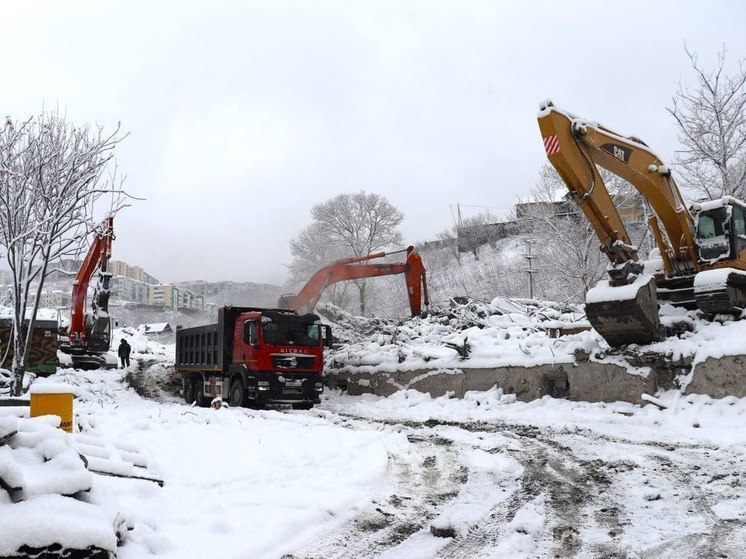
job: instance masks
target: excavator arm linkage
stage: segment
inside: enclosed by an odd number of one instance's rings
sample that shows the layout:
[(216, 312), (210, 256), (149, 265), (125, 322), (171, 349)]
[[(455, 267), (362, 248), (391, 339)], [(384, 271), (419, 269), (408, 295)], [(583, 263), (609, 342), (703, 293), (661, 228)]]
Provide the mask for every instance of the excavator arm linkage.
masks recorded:
[(538, 121), (548, 159), (565, 182), (571, 195), (588, 219), (601, 243), (601, 249), (609, 258), (609, 286), (601, 284), (587, 293), (586, 314), (593, 327), (613, 346), (654, 342), (662, 337), (657, 301), (658, 287), (653, 275), (643, 275), (643, 267), (611, 195), (606, 188), (597, 166), (602, 167), (627, 181), (639, 192), (650, 208), (649, 224), (662, 258), (665, 277), (686, 281), (694, 274), (697, 262), (695, 249), (693, 220), (667, 166), (639, 139), (620, 135), (599, 124), (583, 120), (546, 102), (541, 105)]

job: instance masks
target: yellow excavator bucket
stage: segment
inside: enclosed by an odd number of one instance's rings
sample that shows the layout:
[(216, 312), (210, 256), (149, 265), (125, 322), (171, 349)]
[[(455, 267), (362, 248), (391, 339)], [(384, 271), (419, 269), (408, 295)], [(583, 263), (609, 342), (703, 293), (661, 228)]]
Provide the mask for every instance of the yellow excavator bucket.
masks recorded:
[(595, 330), (613, 347), (631, 344), (647, 344), (662, 340), (664, 336), (660, 324), (655, 278), (643, 278), (627, 286), (611, 287), (605, 286), (594, 288), (588, 292), (585, 309), (587, 318)]

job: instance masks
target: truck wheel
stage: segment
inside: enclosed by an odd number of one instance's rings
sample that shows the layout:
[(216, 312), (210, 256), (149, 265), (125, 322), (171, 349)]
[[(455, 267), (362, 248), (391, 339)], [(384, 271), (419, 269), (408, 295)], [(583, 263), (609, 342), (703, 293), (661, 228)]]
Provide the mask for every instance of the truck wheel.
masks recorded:
[(195, 402), (197, 407), (207, 407), (207, 402), (204, 393), (203, 383), (200, 376), (195, 376), (193, 384), (193, 402)]
[(184, 403), (191, 404), (194, 400), (194, 379), (191, 377), (184, 377)]
[(244, 384), (241, 378), (236, 378), (231, 384), (230, 393), (230, 397), (229, 402), (232, 407), (243, 407), (246, 403), (246, 395), (245, 391)]
[(183, 390), (184, 400), (186, 404), (191, 404), (194, 400), (194, 394), (195, 380), (193, 376), (187, 376), (184, 381)]

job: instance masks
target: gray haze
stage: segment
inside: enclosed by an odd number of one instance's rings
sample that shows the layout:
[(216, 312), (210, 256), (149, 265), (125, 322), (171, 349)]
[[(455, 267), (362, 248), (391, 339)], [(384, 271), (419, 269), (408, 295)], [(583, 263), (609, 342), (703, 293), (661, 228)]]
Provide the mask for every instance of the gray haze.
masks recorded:
[(730, 66), (746, 56), (746, 1), (616, 2), (407, 2), (388, 2), (226, 2), (2, 2), (4, 57), (0, 107), (4, 114), (23, 119), (45, 106), (63, 108), (71, 120), (113, 126), (119, 121), (131, 134), (119, 148), (118, 161), (129, 193), (148, 199), (124, 210), (117, 219), (114, 258), (138, 264), (163, 281), (198, 279), (282, 283), (289, 260), (288, 241), (310, 222), (309, 207), (340, 193), (364, 190), (384, 195), (407, 215), (402, 230), (407, 243), (427, 240), (453, 224), (451, 208), (459, 201), (468, 216), (487, 206), (500, 215), (529, 190), (545, 157), (535, 118), (539, 101), (548, 98), (574, 112), (642, 138), (668, 162), (677, 146), (675, 128), (665, 109), (680, 79), (691, 79), (684, 41), (709, 68), (722, 44), (728, 44)]

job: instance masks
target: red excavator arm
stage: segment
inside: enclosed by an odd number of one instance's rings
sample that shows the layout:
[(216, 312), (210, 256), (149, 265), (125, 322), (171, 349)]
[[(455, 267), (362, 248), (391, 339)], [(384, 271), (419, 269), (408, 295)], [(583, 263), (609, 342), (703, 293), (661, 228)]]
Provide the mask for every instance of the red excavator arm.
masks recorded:
[(328, 286), (339, 281), (397, 274), (404, 274), (412, 316), (420, 315), (422, 309), (422, 305), (429, 306), (426, 279), (426, 272), (421, 258), (412, 245), (406, 249), (407, 256), (404, 264), (375, 264), (363, 263), (370, 260), (396, 253), (377, 252), (366, 256), (340, 259), (317, 271), (309, 280), (297, 295), (285, 295), (281, 297), (278, 306), (304, 313), (313, 311), (324, 289)]
[[(108, 311), (109, 281), (111, 276), (108, 272), (108, 263), (111, 256), (112, 242), (114, 238), (113, 227), (113, 216), (108, 216), (94, 232), (94, 239), (73, 283), (71, 302), (71, 314), (69, 330), (69, 346), (61, 349), (74, 355), (98, 354), (108, 352), (110, 340), (110, 324)], [(92, 310), (90, 316), (86, 312), (86, 296), (90, 281), (96, 271), (100, 274), (91, 304)]]

